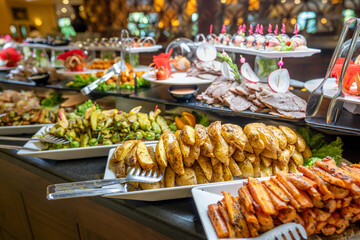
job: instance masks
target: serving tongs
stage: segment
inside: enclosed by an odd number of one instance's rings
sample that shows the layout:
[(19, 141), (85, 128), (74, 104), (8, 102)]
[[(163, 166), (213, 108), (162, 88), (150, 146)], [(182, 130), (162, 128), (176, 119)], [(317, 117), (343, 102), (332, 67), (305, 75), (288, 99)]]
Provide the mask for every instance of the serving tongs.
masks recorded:
[[(0, 140), (11, 141), (37, 141), (50, 143), (57, 144), (65, 144), (70, 142), (66, 139), (59, 138), (49, 135), (44, 135), (44, 136), (37, 138), (17, 137), (0, 136)], [(35, 151), (40, 151), (41, 149), (36, 148), (26, 147), (14, 145), (8, 145), (0, 144), (0, 149), (19, 149)]]
[(126, 192), (123, 188), (118, 188), (118, 186), (111, 188), (103, 188), (101, 187), (117, 184), (121, 184), (129, 182), (152, 183), (160, 181), (162, 179), (163, 175), (152, 170), (148, 171), (141, 171), (141, 169), (131, 168), (125, 178), (111, 179), (95, 180), (76, 182), (66, 183), (51, 185), (47, 186), (47, 199), (51, 200), (82, 197), (97, 196), (107, 194)]
[[(323, 99), (324, 92), (323, 91), (323, 87), (328, 78), (329, 78), (339, 56), (341, 48), (346, 37), (350, 26), (354, 21), (356, 21), (358, 27), (359, 20), (358, 22), (358, 18), (351, 18), (345, 22), (344, 26), (342, 31), (338, 42), (332, 57), (325, 76), (323, 80), (319, 86), (312, 92), (308, 99), (308, 101), (306, 111), (306, 117), (311, 117), (315, 116), (319, 109), (322, 101)], [(358, 35), (357, 29), (353, 35), (353, 40), (358, 37), (359, 33)], [(342, 71), (344, 69), (345, 64), (346, 66), (345, 72), (346, 70), (348, 65), (345, 60)], [(350, 47), (348, 54), (354, 50)], [(353, 42), (352, 40), (351, 46), (353, 46)], [(342, 78), (341, 78), (341, 84), (342, 82)], [(339, 81), (340, 83), (340, 78)], [(342, 108), (342, 103), (341, 106)]]
[(345, 97), (345, 96), (344, 92), (342, 90), (343, 84), (342, 84), (348, 67), (355, 49), (356, 45), (360, 32), (360, 18), (354, 18), (356, 19), (352, 21), (356, 21), (355, 28), (349, 48), (346, 55), (345, 56), (345, 60), (342, 67), (340, 77), (338, 80), (338, 90), (337, 92), (332, 99), (329, 105), (326, 118), (327, 124), (335, 124), (337, 121), (341, 113), (343, 107), (344, 101), (341, 99)]
[[(104, 82), (116, 75), (118, 75), (117, 80), (117, 82), (119, 82), (120, 76), (121, 71), (125, 68), (124, 63), (125, 59), (124, 52), (124, 48), (126, 47), (124, 43), (129, 39), (130, 39), (128, 30), (122, 30), (121, 33), (121, 59), (111, 67), (108, 69), (106, 74), (80, 90), (83, 95), (87, 95), (89, 94), (98, 87), (99, 84)], [(129, 58), (130, 60), (130, 65), (133, 66), (132, 61), (130, 49), (130, 44), (128, 47)], [(135, 77), (135, 91), (136, 89), (136, 79)]]

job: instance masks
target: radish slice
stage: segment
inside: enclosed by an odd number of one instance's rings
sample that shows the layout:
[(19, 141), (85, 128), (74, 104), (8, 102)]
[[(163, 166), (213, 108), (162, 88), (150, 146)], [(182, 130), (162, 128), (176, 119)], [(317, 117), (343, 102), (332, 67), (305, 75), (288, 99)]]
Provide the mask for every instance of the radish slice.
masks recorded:
[(271, 89), (273, 91), (277, 93), (284, 93), (287, 91), (288, 91), (290, 84), (290, 78), (289, 73), (287, 69), (279, 69), (270, 73), (267, 80), (268, 84), (268, 85)]
[(252, 83), (256, 83), (260, 81), (260, 80), (253, 70), (252, 69), (248, 63), (245, 63), (241, 66), (240, 71), (241, 75), (248, 81)]
[(196, 51), (196, 55), (199, 60), (204, 62), (209, 61), (215, 60), (217, 56), (217, 52), (216, 48), (212, 45), (208, 43), (201, 43), (203, 44), (199, 45)]
[(221, 66), (221, 71), (223, 76), (228, 79), (232, 80), (236, 79), (235, 78), (234, 72), (233, 74), (230, 70), (230, 67), (228, 63), (224, 62), (223, 62)]

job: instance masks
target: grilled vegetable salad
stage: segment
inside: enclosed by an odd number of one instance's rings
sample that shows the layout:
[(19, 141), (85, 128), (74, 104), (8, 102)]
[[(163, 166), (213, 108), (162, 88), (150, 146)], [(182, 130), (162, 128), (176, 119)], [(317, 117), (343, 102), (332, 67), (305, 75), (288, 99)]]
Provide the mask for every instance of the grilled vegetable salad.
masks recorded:
[[(171, 130), (169, 126), (172, 122), (167, 122), (160, 114), (160, 109), (146, 113), (140, 112), (142, 106), (139, 106), (133, 109), (128, 113), (119, 111), (115, 109), (109, 110), (101, 110), (94, 104), (83, 112), (83, 106), (80, 106), (82, 110), (78, 110), (70, 115), (70, 119), (59, 111), (59, 120), (47, 133), (57, 137), (69, 139), (70, 143), (64, 145), (47, 143), (43, 146), (44, 150), (48, 150), (64, 148), (72, 148), (93, 146), (100, 145), (109, 145), (121, 142), (127, 140), (143, 139), (148, 140), (152, 140), (159, 139), (161, 134)], [(90, 102), (86, 102), (87, 106)]]

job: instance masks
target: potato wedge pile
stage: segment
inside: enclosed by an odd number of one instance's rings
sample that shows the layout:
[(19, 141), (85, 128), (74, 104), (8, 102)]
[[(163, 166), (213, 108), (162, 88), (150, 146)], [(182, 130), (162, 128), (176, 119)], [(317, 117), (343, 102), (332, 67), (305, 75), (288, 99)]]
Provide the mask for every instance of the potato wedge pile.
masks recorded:
[[(166, 187), (180, 186), (216, 182), (229, 181), (236, 177), (242, 178), (271, 176), (282, 170), (286, 171), (290, 170), (296, 172), (296, 166), (303, 164), (303, 159), (311, 158), (311, 151), (301, 136), (289, 128), (284, 126), (267, 126), (262, 123), (253, 123), (246, 125), (243, 130), (240, 126), (233, 124), (222, 124), (219, 120), (211, 124), (207, 128), (198, 124), (193, 127), (186, 125), (182, 130), (178, 130), (174, 133), (170, 132), (166, 132), (161, 135), (155, 150), (155, 159), (152, 163), (143, 151), (137, 155), (132, 154), (130, 147), (123, 147), (124, 145), (139, 146), (139, 141), (130, 141), (120, 147), (115, 152), (117, 163), (135, 167), (137, 163), (143, 170), (148, 170), (154, 168), (160, 170), (164, 174), (164, 181), (162, 184)], [(134, 156), (130, 162), (125, 159), (127, 155)], [(124, 176), (125, 172), (122, 169), (122, 175), (118, 175), (118, 177)], [(124, 159), (119, 156), (125, 155)], [(148, 162), (147, 166), (144, 162)]]
[(219, 238), (244, 238), (255, 237), (279, 225), (291, 222), (295, 222), (304, 226), (308, 236), (315, 234), (333, 235), (343, 233), (350, 224), (360, 220), (360, 167), (357, 163), (350, 166), (344, 164), (340, 169), (332, 158), (328, 157), (320, 161), (316, 161), (314, 165), (309, 168), (301, 166), (296, 167), (302, 174), (298, 173), (279, 171), (276, 176), (262, 182), (251, 177), (238, 190), (238, 196), (234, 197), (227, 192), (223, 191), (224, 199), (208, 206), (208, 215)]

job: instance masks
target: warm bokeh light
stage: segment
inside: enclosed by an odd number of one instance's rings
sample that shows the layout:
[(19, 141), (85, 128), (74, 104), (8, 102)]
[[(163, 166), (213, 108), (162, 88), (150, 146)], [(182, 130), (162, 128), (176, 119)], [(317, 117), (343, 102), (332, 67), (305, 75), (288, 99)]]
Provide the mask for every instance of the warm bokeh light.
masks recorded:
[(195, 14), (197, 10), (196, 0), (188, 0), (187, 7), (186, 6), (186, 11), (187, 15), (191, 16), (194, 12)]
[(156, 12), (159, 12), (163, 9), (165, 0), (154, 0), (154, 8)]
[(226, 0), (221, 0), (221, 3), (225, 4), (226, 2)]
[(296, 4), (300, 4), (301, 2), (301, 0), (295, 0), (294, 3)]
[(175, 27), (176, 27), (180, 25), (180, 21), (177, 19), (172, 19), (171, 21), (171, 25)]
[(160, 28), (164, 28), (162, 27), (164, 26), (162, 21), (159, 21), (158, 23), (158, 27)]
[(326, 24), (327, 23), (327, 19), (326, 18), (322, 18), (321, 21), (322, 24)]
[(41, 19), (37, 17), (35, 18), (34, 19), (34, 24), (37, 26), (41, 26), (43, 23)]
[(67, 5), (68, 3), (69, 5), (69, 0), (63, 0), (63, 2), (62, 0), (63, 4)]
[(243, 18), (238, 18), (237, 20), (237, 24), (238, 26), (243, 23)]
[(295, 25), (297, 21), (295, 18), (292, 18), (290, 22), (292, 25)]
[(260, 1), (258, 0), (249, 0), (249, 8), (247, 9), (252, 10), (259, 10), (260, 5)]
[(84, 11), (84, 7), (81, 5), (79, 8), (80, 11)]
[(225, 25), (229, 25), (230, 23), (230, 19), (225, 19), (224, 22)]
[(66, 13), (67, 11), (67, 9), (65, 7), (61, 9), (61, 11), (62, 13)]

